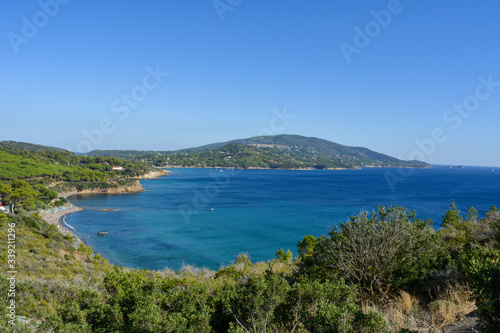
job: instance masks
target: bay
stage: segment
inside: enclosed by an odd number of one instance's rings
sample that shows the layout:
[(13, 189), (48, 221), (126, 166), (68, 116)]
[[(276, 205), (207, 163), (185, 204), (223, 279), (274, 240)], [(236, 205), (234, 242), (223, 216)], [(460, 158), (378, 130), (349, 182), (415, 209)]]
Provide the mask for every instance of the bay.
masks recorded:
[[(296, 244), (307, 234), (319, 236), (328, 232), (329, 228), (347, 221), (362, 210), (373, 211), (379, 206), (399, 205), (415, 211), (420, 219), (431, 219), (435, 228), (439, 227), (453, 198), (459, 210), (465, 215), (470, 206), (474, 206), (482, 217), (491, 206), (500, 204), (500, 172), (488, 167), (447, 168), (437, 166), (429, 169), (364, 168), (360, 170), (242, 170), (220, 169), (171, 169), (172, 174), (158, 179), (140, 181), (147, 191), (141, 193), (114, 195), (77, 195), (70, 198), (73, 203), (86, 209), (65, 217), (65, 222), (76, 228), (75, 233), (98, 253), (118, 265), (135, 268), (160, 269), (167, 267), (177, 270), (184, 264), (215, 269), (231, 263), (239, 253), (247, 252), (254, 262), (272, 259), (279, 248), (290, 249), (296, 254)], [(102, 237), (96, 234), (102, 230), (110, 233)], [(102, 212), (103, 208), (118, 209), (112, 212)]]

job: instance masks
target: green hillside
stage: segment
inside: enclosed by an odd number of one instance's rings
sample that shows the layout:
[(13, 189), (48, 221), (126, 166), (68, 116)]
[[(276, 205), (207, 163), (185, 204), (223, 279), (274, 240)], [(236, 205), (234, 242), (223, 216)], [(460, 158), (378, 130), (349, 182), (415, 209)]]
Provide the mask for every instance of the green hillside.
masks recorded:
[[(58, 192), (91, 189), (104, 189), (115, 188), (119, 186), (131, 185), (135, 180), (130, 178), (140, 176), (153, 168), (142, 162), (120, 159), (113, 157), (99, 157), (79, 156), (69, 151), (53, 149), (46, 147), (28, 144), (23, 144), (28, 150), (18, 148), (11, 146), (0, 146), (0, 203), (10, 205), (12, 212), (18, 213), (24, 211), (35, 209), (45, 209), (58, 198)], [(120, 166), (124, 170), (113, 170), (113, 166)], [(57, 202), (63, 204), (65, 200)]]
[(29, 143), (8, 140), (6, 141), (0, 141), (0, 147), (7, 147), (16, 148), (29, 151), (51, 151), (62, 152), (66, 150), (60, 148), (41, 145)]
[(298, 169), (306, 168), (313, 169), (375, 167), (430, 167), (428, 163), (417, 161), (405, 161), (361, 147), (351, 147), (317, 138), (294, 135), (278, 135), (276, 136), (262, 136), (211, 144), (195, 148), (185, 149), (177, 151), (130, 151), (104, 150), (88, 152), (89, 156), (111, 156), (139, 160), (151, 163), (157, 166), (183, 167), (224, 167), (247, 168)]

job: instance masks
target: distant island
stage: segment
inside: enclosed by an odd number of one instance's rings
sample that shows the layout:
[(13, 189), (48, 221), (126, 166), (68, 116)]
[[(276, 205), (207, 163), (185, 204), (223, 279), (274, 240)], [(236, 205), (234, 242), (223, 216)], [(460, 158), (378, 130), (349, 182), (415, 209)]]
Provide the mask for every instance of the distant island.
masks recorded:
[(422, 168), (432, 167), (428, 163), (420, 161), (405, 161), (361, 147), (350, 147), (322, 139), (297, 135), (277, 135), (273, 136), (260, 136), (211, 144), (199, 147), (174, 151), (103, 150), (95, 150), (85, 154), (94, 157), (113, 157), (145, 162), (158, 167), (196, 167), (200, 168), (217, 167), (251, 169), (358, 169), (362, 167), (399, 167)]

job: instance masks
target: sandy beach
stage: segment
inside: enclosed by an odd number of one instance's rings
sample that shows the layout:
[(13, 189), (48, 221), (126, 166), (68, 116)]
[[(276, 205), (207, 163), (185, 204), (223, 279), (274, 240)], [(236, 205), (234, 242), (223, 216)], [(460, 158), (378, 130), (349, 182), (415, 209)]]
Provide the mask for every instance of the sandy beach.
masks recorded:
[[(75, 237), (76, 241), (75, 246), (76, 248), (82, 241), (75, 235), (73, 231), (75, 227), (65, 223), (64, 221), (64, 217), (69, 214), (83, 210), (83, 208), (78, 207), (74, 205), (68, 201), (67, 204), (58, 208), (53, 208), (48, 210), (38, 211), (43, 220), (50, 224), (55, 225), (61, 233), (65, 235), (69, 234)], [(72, 194), (66, 195), (68, 196)]]

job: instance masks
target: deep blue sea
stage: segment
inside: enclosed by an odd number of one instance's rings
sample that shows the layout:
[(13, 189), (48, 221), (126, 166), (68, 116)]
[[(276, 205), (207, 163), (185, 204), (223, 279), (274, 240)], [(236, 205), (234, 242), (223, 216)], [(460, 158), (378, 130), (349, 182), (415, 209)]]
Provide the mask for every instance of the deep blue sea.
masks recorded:
[[(167, 267), (177, 270), (183, 263), (214, 269), (230, 264), (238, 253), (248, 252), (254, 262), (275, 258), (275, 252), (281, 248), (296, 251), (296, 245), (307, 233), (316, 236), (327, 233), (329, 227), (337, 225), (363, 210), (372, 211), (379, 205), (399, 205), (416, 211), (418, 218), (431, 219), (437, 229), (453, 198), (464, 217), (469, 206), (474, 206), (482, 217), (493, 204), (500, 208), (500, 170), (484, 167), (447, 168), (438, 166), (428, 169), (367, 168), (359, 170), (320, 170), (308, 171), (274, 170), (171, 169), (172, 174), (156, 180), (141, 180), (146, 191), (138, 194), (104, 195), (79, 195), (71, 197), (70, 201), (86, 210), (66, 216), (65, 222), (76, 228), (76, 234), (102, 256), (119, 265), (136, 268), (159, 269)], [(119, 209), (113, 212), (102, 212), (102, 208)], [(96, 236), (101, 231), (110, 232), (105, 237)]]

